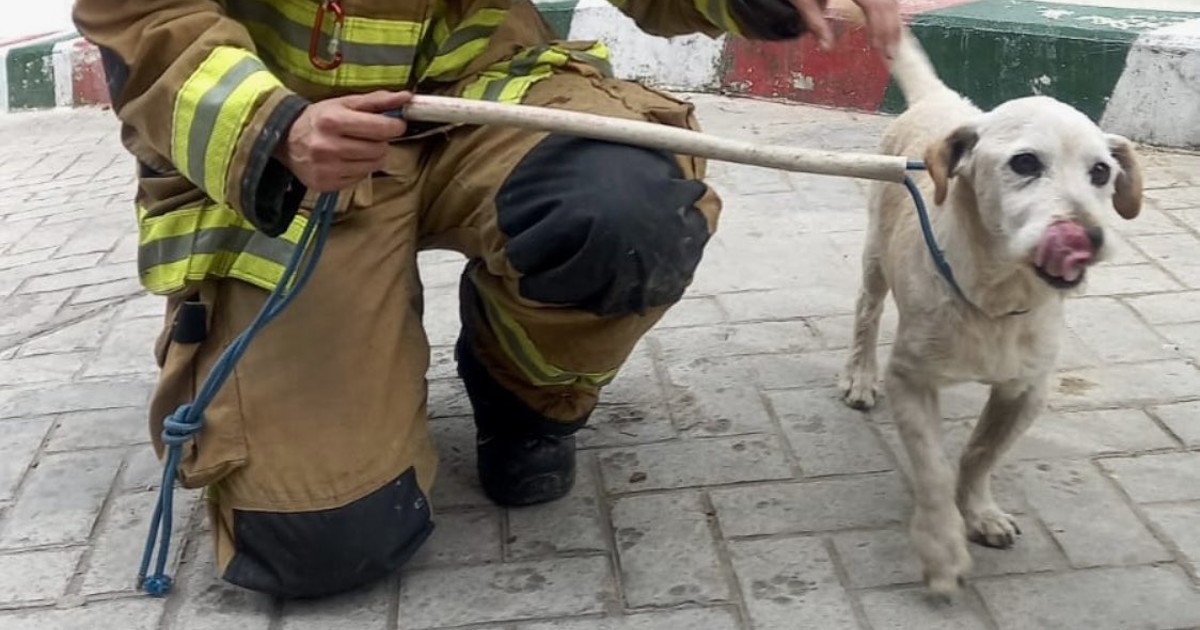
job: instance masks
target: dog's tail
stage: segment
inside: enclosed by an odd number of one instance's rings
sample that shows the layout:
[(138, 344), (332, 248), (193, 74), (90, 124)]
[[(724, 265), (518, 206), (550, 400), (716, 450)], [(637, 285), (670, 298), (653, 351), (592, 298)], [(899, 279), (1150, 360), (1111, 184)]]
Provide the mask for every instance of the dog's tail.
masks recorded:
[[(913, 105), (930, 95), (942, 93), (949, 90), (939, 77), (935, 69), (923, 48), (907, 26), (901, 28), (901, 37), (890, 63), (890, 73), (895, 79), (909, 106)], [(865, 18), (860, 8), (850, 2), (834, 0), (829, 6), (842, 15), (849, 21), (859, 26), (865, 26)]]

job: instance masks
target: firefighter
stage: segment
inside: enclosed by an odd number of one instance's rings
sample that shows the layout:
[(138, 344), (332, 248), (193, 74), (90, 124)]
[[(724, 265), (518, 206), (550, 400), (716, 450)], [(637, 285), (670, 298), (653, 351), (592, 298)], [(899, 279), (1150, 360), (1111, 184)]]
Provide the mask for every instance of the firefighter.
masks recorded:
[[(690, 104), (612, 75), (604, 43), (560, 41), (529, 0), (77, 0), (73, 15), (80, 32), (99, 47), (125, 148), (137, 159), (138, 274), (145, 290), (165, 297), (165, 319), (154, 352), (161, 373), (150, 404), (150, 433), (160, 457), (162, 419), (192, 397), (224, 348), (249, 324), (274, 288), (320, 192), (341, 191), (329, 242), (311, 280), (287, 310), (258, 335), (206, 413), (204, 430), (186, 444), (179, 472), (183, 487), (203, 488), (220, 576), (232, 584), (282, 597), (315, 597), (351, 590), (396, 570), (421, 546), (434, 528), (429, 494), (438, 461), (427, 427), (425, 378), (431, 355), (421, 319), (458, 316), (461, 327), (454, 358), (475, 415), (478, 478), (487, 497), (501, 506), (529, 506), (562, 497), (574, 484), (576, 433), (638, 341), (685, 292), (717, 222), (721, 202), (704, 182), (705, 162), (695, 158), (583, 139), (492, 126), (420, 126), (386, 115), (419, 93), (559, 108), (696, 129)], [(785, 41), (810, 32), (827, 46), (832, 34), (822, 15), (824, 0), (611, 0), (649, 34), (668, 36), (696, 33)], [(468, 257), (459, 285), (460, 313), (424, 313), (416, 254), (427, 249), (452, 249)], [(896, 0), (854, 0), (866, 13), (873, 44), (884, 52), (900, 36)]]

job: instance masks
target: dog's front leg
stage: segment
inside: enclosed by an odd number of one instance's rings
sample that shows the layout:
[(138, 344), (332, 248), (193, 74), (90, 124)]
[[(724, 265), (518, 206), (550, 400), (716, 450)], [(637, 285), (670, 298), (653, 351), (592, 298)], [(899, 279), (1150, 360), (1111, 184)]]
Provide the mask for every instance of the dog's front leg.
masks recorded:
[(906, 362), (893, 359), (885, 377), (885, 387), (896, 423), (911, 464), (915, 497), (915, 510), (910, 523), (910, 536), (923, 564), (926, 583), (934, 594), (948, 598), (957, 591), (964, 576), (971, 566), (964, 521), (955, 503), (955, 473), (941, 445), (941, 423), (937, 390), (934, 384), (920, 377), (919, 370), (904, 367)]
[(966, 522), (970, 539), (984, 545), (1001, 548), (1011, 547), (1020, 531), (1013, 517), (1003, 511), (995, 502), (991, 490), (991, 472), (998, 461), (1021, 434), (1025, 432), (1044, 407), (1048, 388), (1048, 377), (1033, 382), (1023, 381), (1005, 383), (993, 386), (987, 403), (960, 460), (957, 502)]

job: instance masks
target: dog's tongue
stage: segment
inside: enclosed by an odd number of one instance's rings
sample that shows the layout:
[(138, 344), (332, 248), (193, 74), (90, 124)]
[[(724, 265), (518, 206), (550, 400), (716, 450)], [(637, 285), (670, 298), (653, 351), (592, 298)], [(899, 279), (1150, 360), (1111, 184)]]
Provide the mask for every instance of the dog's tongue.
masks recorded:
[(1093, 248), (1084, 228), (1079, 224), (1068, 221), (1060, 221), (1051, 225), (1045, 232), (1039, 245), (1035, 264), (1048, 274), (1070, 282), (1075, 280), (1081, 275), (1083, 268), (1093, 257)]

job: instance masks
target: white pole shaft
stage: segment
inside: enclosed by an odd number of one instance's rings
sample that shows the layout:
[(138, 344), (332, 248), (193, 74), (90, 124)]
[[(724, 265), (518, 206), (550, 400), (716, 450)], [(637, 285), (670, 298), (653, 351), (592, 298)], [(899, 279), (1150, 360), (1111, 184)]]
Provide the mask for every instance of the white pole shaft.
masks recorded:
[(906, 175), (907, 161), (906, 157), (835, 152), (755, 144), (743, 141), (721, 138), (690, 130), (647, 122), (527, 105), (515, 105), (448, 97), (416, 95), (404, 109), (405, 119), (416, 121), (483, 125), (487, 124), (511, 126), (626, 144), (717, 160), (791, 171), (902, 183)]

